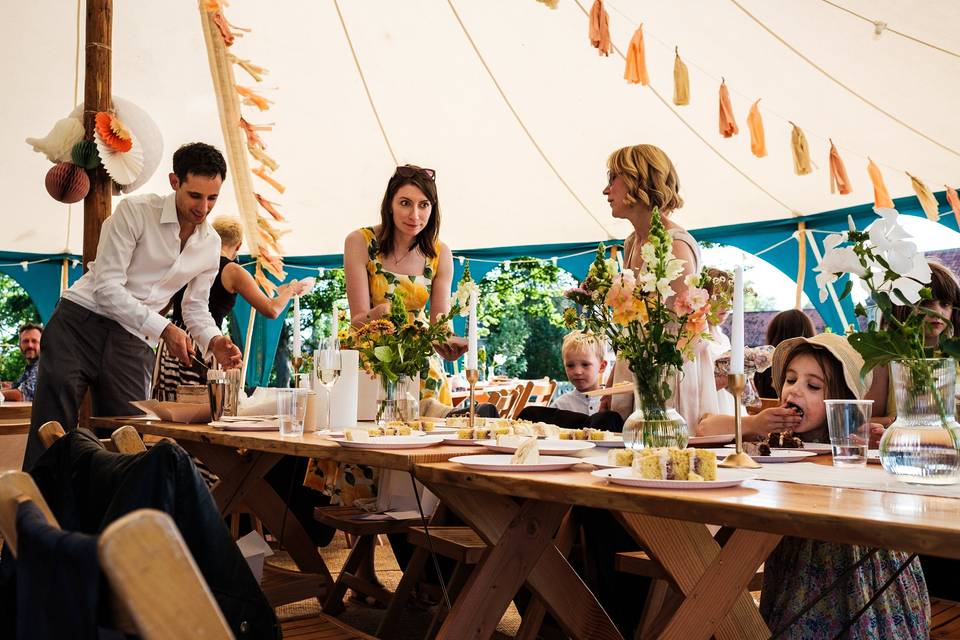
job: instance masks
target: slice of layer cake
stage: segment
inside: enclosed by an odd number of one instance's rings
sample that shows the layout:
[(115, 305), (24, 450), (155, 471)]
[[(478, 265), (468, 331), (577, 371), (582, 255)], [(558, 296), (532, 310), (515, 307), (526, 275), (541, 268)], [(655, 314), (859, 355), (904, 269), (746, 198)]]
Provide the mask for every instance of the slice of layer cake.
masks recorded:
[(539, 464), (540, 457), (536, 438), (526, 438), (517, 448), (509, 463), (513, 465), (518, 465)]

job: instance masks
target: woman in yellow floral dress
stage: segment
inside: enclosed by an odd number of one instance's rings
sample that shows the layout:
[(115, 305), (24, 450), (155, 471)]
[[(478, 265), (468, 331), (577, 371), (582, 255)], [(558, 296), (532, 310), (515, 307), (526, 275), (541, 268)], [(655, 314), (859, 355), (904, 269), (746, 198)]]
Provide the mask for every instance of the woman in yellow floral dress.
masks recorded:
[[(449, 311), (453, 267), (451, 250), (439, 240), (440, 210), (433, 170), (406, 165), (397, 168), (388, 183), (381, 206), (381, 224), (352, 231), (345, 240), (344, 265), (352, 325), (359, 326), (388, 315), (390, 305), (387, 296), (398, 287), (405, 292), (404, 301), (410, 313), (426, 317), (428, 305), (430, 321)], [(376, 475), (370, 468), (319, 461), (308, 470), (306, 485), (333, 495), (333, 501), (348, 505), (376, 496)], [(451, 404), (451, 396), (439, 358), (431, 358), (428, 369), (421, 373), (421, 399), (432, 397), (447, 405)], [(466, 352), (466, 339), (454, 336), (435, 349), (445, 359), (454, 360)]]

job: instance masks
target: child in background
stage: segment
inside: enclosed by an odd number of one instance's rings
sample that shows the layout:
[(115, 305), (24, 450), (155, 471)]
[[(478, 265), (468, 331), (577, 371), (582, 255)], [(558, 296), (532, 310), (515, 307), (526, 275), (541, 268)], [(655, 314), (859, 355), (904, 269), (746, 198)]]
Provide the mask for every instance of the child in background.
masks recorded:
[[(812, 608), (783, 629), (804, 606), (870, 552), (864, 547), (785, 536), (765, 562), (760, 610), (773, 634), (785, 639), (812, 640), (835, 638), (874, 594), (881, 594), (849, 630), (849, 639), (883, 638), (889, 640), (908, 640), (928, 638), (931, 615), (929, 597), (920, 562), (901, 551), (879, 550)], [(795, 338), (784, 341), (777, 348), (773, 358), (773, 383), (781, 401), (798, 409), (802, 423), (795, 426), (795, 433), (805, 439), (816, 439), (827, 430), (824, 399), (862, 399), (870, 382), (870, 374), (865, 382), (859, 375), (864, 361), (844, 337), (834, 334), (821, 334), (812, 338)], [(897, 577), (896, 570), (909, 560), (909, 566)], [(888, 578), (893, 582), (885, 588)]]
[(549, 406), (588, 415), (592, 415), (598, 411), (600, 398), (585, 396), (586, 392), (598, 389), (607, 363), (604, 357), (605, 348), (601, 340), (595, 336), (585, 334), (579, 331), (573, 331), (565, 336), (561, 352), (567, 378), (575, 388), (571, 391), (553, 399)]
[(548, 407), (538, 406), (527, 406), (518, 414), (519, 419), (552, 424), (565, 428), (595, 428), (618, 432), (622, 431), (623, 419), (618, 413), (611, 411), (599, 411), (600, 397), (586, 397), (586, 392), (598, 389), (607, 363), (605, 359), (605, 346), (601, 338), (574, 331), (565, 336), (562, 346), (562, 356), (568, 380), (573, 384), (574, 390), (555, 398)]

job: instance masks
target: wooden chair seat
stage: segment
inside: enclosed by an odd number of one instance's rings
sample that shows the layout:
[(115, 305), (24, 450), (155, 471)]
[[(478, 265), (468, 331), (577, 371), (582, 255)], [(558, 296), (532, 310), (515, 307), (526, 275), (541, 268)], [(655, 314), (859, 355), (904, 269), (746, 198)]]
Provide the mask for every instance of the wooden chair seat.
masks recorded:
[(370, 513), (356, 507), (336, 506), (315, 508), (314, 516), (318, 521), (354, 536), (366, 536), (405, 532), (412, 522), (420, 522), (419, 518), (411, 520), (377, 519), (363, 519)]
[[(659, 563), (650, 558), (645, 551), (634, 551), (630, 552), (618, 552), (615, 557), (615, 569), (622, 572), (670, 582), (671, 578)], [(763, 573), (762, 566), (749, 583), (748, 590), (753, 591), (760, 590), (762, 586)]]
[(429, 550), (431, 546), (436, 554), (452, 559), (460, 564), (474, 565), (478, 563), (487, 549), (487, 544), (470, 527), (462, 526), (429, 526), (430, 542), (428, 544), (425, 527), (420, 526), (410, 526), (407, 540), (412, 544)]
[(281, 622), (282, 633), (285, 640), (376, 640), (374, 636), (368, 635), (350, 627), (325, 614), (320, 614), (319, 616), (301, 617), (285, 620)]
[(960, 638), (960, 603), (952, 601), (936, 598), (931, 598), (931, 627), (930, 638), (933, 640)]

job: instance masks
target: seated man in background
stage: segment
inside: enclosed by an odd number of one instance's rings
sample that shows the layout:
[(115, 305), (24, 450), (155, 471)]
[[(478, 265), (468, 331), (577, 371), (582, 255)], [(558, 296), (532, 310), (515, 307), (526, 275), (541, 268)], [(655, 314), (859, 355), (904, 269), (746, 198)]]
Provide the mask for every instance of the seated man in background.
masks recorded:
[(26, 361), (26, 366), (20, 377), (13, 383), (12, 388), (3, 391), (4, 399), (11, 401), (25, 401), (32, 402), (36, 384), (40, 353), (40, 345), (43, 327), (32, 323), (26, 323), (19, 328), (19, 348), (21, 353)]

